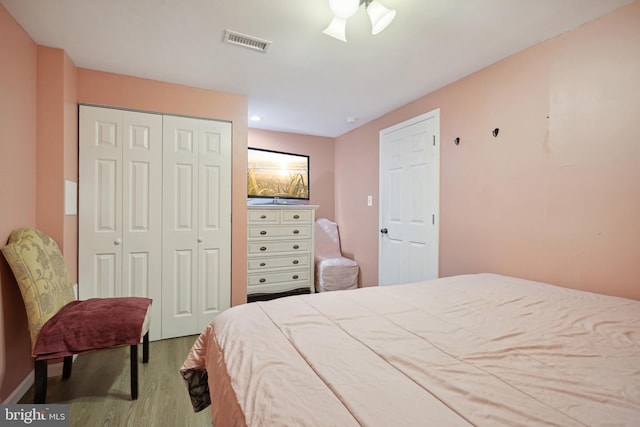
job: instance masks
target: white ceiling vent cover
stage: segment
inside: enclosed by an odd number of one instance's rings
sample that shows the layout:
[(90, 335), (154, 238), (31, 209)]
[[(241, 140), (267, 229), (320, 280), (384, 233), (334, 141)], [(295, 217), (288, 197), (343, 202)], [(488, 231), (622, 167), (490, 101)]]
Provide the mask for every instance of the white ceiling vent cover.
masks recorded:
[(264, 53), (267, 51), (272, 42), (228, 30), (225, 30), (224, 38), (224, 42), (226, 43), (240, 46)]

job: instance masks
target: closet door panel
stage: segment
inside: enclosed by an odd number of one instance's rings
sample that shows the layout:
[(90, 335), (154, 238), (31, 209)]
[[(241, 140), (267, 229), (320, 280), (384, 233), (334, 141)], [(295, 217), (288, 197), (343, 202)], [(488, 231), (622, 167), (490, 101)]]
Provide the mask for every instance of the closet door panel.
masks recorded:
[(151, 314), (150, 337), (153, 341), (161, 337), (161, 266), (162, 148), (162, 119), (160, 115), (89, 106), (80, 106), (79, 151), (79, 294), (81, 299), (96, 297), (142, 296), (154, 299)]
[(199, 269), (201, 274), (200, 281), (202, 284), (202, 305), (201, 309), (203, 316), (216, 315), (221, 311), (220, 306), (220, 294), (219, 290), (223, 284), (220, 283), (221, 257), (221, 251), (217, 249), (201, 250), (201, 264), (203, 267)]
[(161, 335), (161, 310), (162, 290), (161, 286), (162, 240), (162, 115), (123, 111), (123, 160), (122, 181), (123, 229), (122, 236), (123, 270), (119, 296), (145, 296), (153, 299), (154, 303), (151, 310), (151, 339), (159, 339)]
[(197, 295), (198, 233), (197, 227), (198, 219), (198, 143), (197, 120), (183, 117), (165, 116), (163, 122), (163, 262), (162, 270), (163, 274), (162, 324), (163, 338), (168, 338), (199, 333), (197, 318)]
[(202, 120), (199, 125), (199, 211), (199, 236), (201, 241), (199, 247), (200, 254), (198, 291), (201, 296), (198, 321), (201, 330), (221, 312), (230, 307), (231, 269), (230, 249), (231, 245), (231, 211), (230, 207), (231, 195), (231, 127), (230, 123)]
[(79, 215), (78, 219), (79, 223), (78, 274), (78, 291), (80, 299), (117, 296), (122, 272), (122, 112), (103, 108), (82, 106), (79, 113)]

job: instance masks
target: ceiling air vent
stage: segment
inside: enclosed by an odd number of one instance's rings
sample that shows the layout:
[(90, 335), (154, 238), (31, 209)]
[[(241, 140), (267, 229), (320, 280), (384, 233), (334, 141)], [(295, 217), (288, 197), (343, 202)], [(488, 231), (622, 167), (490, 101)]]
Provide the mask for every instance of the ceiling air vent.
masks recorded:
[(235, 32), (229, 30), (225, 30), (224, 41), (226, 43), (240, 46), (264, 53), (265, 53), (271, 44), (271, 42), (254, 37)]

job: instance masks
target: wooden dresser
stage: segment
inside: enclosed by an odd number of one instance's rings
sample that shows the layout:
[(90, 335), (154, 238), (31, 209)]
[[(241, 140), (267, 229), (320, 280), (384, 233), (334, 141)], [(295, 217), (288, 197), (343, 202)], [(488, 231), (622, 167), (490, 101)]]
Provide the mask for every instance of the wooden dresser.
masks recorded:
[(248, 284), (247, 293), (249, 297), (264, 294), (271, 294), (291, 291), (314, 292), (314, 226), (316, 205), (275, 205), (258, 205), (248, 206)]

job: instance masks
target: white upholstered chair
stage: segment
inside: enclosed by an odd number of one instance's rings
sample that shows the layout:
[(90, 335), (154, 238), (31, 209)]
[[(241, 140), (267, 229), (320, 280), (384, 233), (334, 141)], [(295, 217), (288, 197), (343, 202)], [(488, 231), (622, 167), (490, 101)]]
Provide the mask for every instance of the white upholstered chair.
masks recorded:
[(357, 262), (342, 256), (338, 228), (337, 224), (325, 218), (318, 218), (315, 224), (315, 288), (317, 292), (351, 289), (357, 288), (359, 270), (359, 266)]

